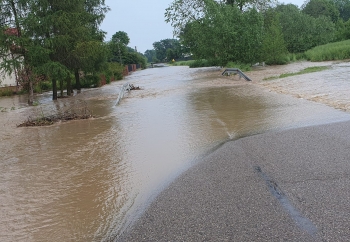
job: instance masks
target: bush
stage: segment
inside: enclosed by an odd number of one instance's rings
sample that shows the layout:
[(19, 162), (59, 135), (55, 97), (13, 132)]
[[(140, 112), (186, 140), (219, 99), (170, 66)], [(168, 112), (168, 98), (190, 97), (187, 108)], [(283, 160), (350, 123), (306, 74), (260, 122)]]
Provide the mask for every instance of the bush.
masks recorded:
[(43, 81), (38, 83), (33, 87), (34, 93), (41, 93), (43, 92), (52, 90), (52, 82), (50, 81)]
[(228, 62), (225, 67), (228, 68), (237, 68), (241, 70), (242, 71), (249, 71), (251, 70), (251, 66), (249, 64), (245, 64), (237, 62)]
[(349, 59), (350, 57), (350, 40), (344, 40), (346, 41), (342, 41), (319, 46), (315, 47), (312, 49), (305, 52), (305, 56), (307, 60), (314, 61), (323, 61), (336, 60), (340, 60)]
[(196, 60), (192, 62), (190, 62), (189, 67), (191, 68), (208, 67), (217, 66), (221, 66), (218, 64), (218, 60), (212, 59), (214, 60), (210, 60), (201, 59), (197, 60)]
[(267, 60), (266, 63), (266, 64), (271, 65), (284, 65), (289, 63), (290, 61), (290, 56), (287, 54), (283, 55), (281, 55), (271, 60)]
[(45, 82), (40, 82), (40, 86), (42, 91), (47, 91), (52, 90), (52, 82), (50, 81), (43, 81)]
[(195, 68), (204, 67), (208, 66), (208, 61), (206, 60), (196, 60), (191, 63), (189, 65), (190, 68)]
[(81, 87), (84, 88), (92, 88), (100, 86), (100, 76), (91, 74), (89, 74), (85, 75), (82, 79), (81, 77)]
[(171, 64), (173, 66), (189, 66), (195, 62), (194, 60), (189, 60), (187, 61), (180, 61), (172, 62), (168, 63)]
[(103, 74), (107, 77), (106, 78), (107, 83), (109, 83), (112, 78), (115, 80), (122, 80), (123, 78), (123, 72), (125, 67), (122, 65), (116, 62), (111, 62), (107, 63), (107, 66)]
[(3, 96), (12, 96), (14, 94), (12, 90), (9, 88), (1, 88), (0, 91), (0, 97)]

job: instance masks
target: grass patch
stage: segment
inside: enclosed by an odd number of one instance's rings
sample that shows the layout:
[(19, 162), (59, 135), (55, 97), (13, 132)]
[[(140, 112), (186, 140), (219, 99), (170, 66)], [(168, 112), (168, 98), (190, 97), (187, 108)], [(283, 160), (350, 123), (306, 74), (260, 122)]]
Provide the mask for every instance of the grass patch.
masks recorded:
[(173, 66), (189, 66), (194, 65), (192, 64), (196, 61), (194, 60), (190, 60), (186, 61), (182, 61), (170, 62), (169, 64)]
[(203, 59), (200, 59), (196, 60), (191, 60), (183, 61), (179, 61), (172, 63), (168, 63), (173, 66), (189, 66), (190, 68), (194, 68), (207, 67), (220, 66), (217, 62), (217, 60), (213, 59), (209, 60)]
[(191, 68), (208, 67), (216, 66), (220, 66), (217, 62), (217, 61), (213, 59), (214, 60), (199, 59), (201, 60), (196, 60), (191, 63), (190, 63), (189, 67)]
[(349, 59), (350, 57), (350, 40), (346, 40), (344, 41), (336, 42), (323, 45), (312, 48), (312, 49), (305, 52), (305, 56), (308, 60), (316, 62), (319, 61), (323, 61), (340, 60)]
[(278, 76), (274, 76), (262, 79), (265, 80), (272, 80), (276, 79), (289, 77), (292, 76), (300, 75), (310, 73), (322, 71), (330, 68), (327, 66), (316, 66), (312, 67), (309, 67), (302, 70), (298, 72), (292, 73), (285, 73)]

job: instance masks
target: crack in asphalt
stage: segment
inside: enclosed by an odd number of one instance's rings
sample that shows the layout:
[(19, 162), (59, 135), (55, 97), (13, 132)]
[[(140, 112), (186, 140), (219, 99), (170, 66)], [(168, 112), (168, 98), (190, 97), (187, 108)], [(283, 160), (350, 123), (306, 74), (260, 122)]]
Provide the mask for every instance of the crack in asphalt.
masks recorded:
[(306, 217), (305, 217), (294, 207), (285, 194), (279, 187), (278, 184), (265, 173), (262, 171), (261, 167), (257, 166), (253, 167), (257, 173), (258, 173), (260, 177), (264, 179), (271, 193), (280, 203), (285, 210), (290, 216), (298, 226), (301, 229), (305, 231), (310, 235), (315, 238), (317, 235), (318, 230), (311, 220)]

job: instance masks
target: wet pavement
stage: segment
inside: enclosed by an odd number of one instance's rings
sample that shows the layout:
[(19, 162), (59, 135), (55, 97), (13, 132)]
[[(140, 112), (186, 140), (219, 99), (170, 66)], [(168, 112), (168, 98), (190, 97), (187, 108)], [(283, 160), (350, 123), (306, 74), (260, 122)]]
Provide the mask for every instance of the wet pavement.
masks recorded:
[(349, 200), (350, 164), (350, 122), (309, 127), (252, 136), (225, 143), (180, 177), (161, 193), (135, 225), (115, 241), (348, 241), (350, 234), (350, 204)]

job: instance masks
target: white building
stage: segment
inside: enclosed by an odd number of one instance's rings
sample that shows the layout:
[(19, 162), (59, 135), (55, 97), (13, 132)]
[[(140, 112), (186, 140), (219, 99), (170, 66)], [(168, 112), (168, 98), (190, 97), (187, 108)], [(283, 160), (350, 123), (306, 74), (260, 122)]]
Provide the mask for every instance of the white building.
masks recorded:
[(11, 76), (10, 74), (10, 76), (3, 73), (1, 73), (0, 76), (0, 87), (17, 86), (17, 83), (16, 78), (14, 74), (13, 72)]

